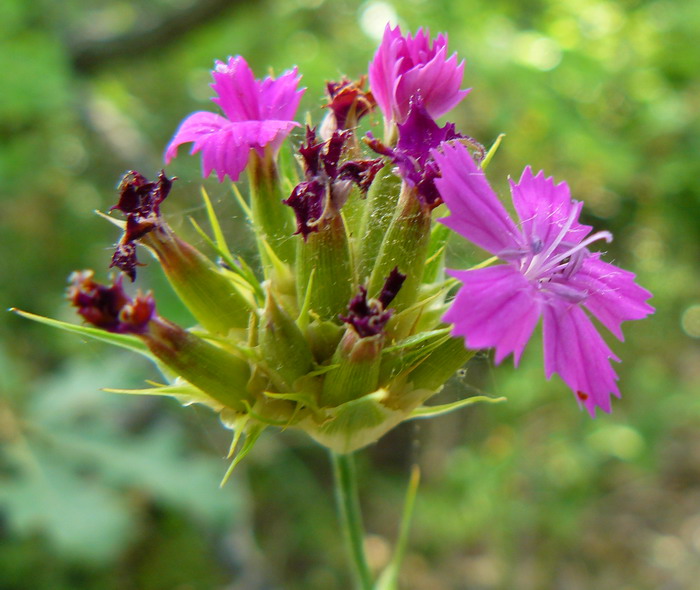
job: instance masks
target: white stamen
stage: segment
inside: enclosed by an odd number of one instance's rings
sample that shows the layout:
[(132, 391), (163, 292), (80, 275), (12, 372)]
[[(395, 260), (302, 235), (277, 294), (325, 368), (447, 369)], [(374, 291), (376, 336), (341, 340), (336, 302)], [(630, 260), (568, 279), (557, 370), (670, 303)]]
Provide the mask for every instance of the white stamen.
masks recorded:
[(607, 231), (600, 231), (590, 236), (572, 248), (554, 257), (539, 269), (541, 274), (554, 269), (558, 263), (580, 251), (585, 248), (590, 244), (596, 241), (603, 239), (608, 243), (612, 242), (613, 237), (611, 233)]
[(524, 275), (530, 279), (533, 273), (540, 274), (542, 269), (538, 268), (541, 263), (547, 260), (548, 258), (564, 238), (570, 229), (579, 213), (578, 208), (574, 202), (569, 215), (558, 235), (545, 251), (535, 254), (531, 260), (528, 268), (524, 271)]

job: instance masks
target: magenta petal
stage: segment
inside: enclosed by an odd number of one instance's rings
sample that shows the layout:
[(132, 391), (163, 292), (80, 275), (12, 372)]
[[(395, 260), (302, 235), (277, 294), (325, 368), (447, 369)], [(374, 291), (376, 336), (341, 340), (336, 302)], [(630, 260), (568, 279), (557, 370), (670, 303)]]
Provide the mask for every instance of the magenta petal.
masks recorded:
[(202, 151), (202, 160), (203, 176), (207, 176), (214, 170), (220, 182), (228, 175), (232, 181), (237, 181), (241, 173), (246, 167), (251, 149), (260, 148), (270, 145), (272, 150), (277, 149), (282, 141), (296, 124), (292, 121), (255, 121), (231, 122), (221, 116), (201, 111), (192, 115), (185, 120), (166, 149), (165, 159), (168, 163), (175, 155), (180, 144), (193, 141), (192, 154)]
[(599, 255), (592, 255), (585, 260), (580, 269), (571, 279), (571, 283), (581, 290), (585, 289), (588, 295), (584, 305), (596, 318), (620, 340), (624, 340), (620, 324), (624, 321), (642, 319), (653, 313), (654, 308), (645, 302), (652, 296), (650, 292), (636, 284), (634, 274), (599, 259)]
[(573, 213), (575, 220), (564, 238), (565, 242), (578, 243), (589, 233), (592, 228), (578, 223), (578, 217), (583, 204), (571, 199), (569, 187), (565, 182), (555, 184), (552, 177), (546, 178), (541, 170), (535, 177), (529, 166), (524, 169), (519, 182), (510, 181), (513, 204), (521, 222), (523, 233), (532, 239), (541, 241), (545, 246), (551, 243), (558, 235), (561, 229)]
[(237, 55), (236, 58), (230, 57), (227, 64), (218, 60), (212, 73), (214, 82), (211, 86), (218, 96), (211, 100), (219, 105), (227, 117), (232, 121), (257, 120), (261, 118), (259, 95), (259, 84), (252, 71), (243, 57)]
[(208, 112), (197, 112), (192, 114), (183, 121), (170, 142), (166, 148), (165, 155), (165, 161), (167, 165), (177, 154), (178, 147), (183, 143), (196, 142), (205, 137), (219, 132), (227, 127), (230, 123), (227, 119), (216, 114)]
[(296, 67), (291, 70), (287, 71), (277, 79), (267, 77), (260, 83), (260, 102), (262, 110), (262, 119), (279, 120), (293, 120), (301, 99), (306, 89), (304, 88), (297, 90), (301, 78)]
[(595, 408), (599, 407), (606, 412), (611, 412), (610, 395), (621, 397), (617, 385), (618, 378), (610, 364), (609, 360), (619, 361), (599, 334), (593, 324), (580, 307), (558, 300), (552, 300), (544, 309), (544, 342), (545, 372), (548, 379), (556, 371), (572, 390), (580, 403), (586, 407), (591, 416), (595, 416)]
[(396, 63), (396, 47), (394, 43), (401, 35), (399, 26), (393, 29), (388, 23), (385, 28), (382, 40), (369, 66), (369, 77), (370, 87), (374, 98), (385, 116), (390, 116), (392, 109), (393, 83), (395, 78), (394, 69)]
[(463, 283), (451, 307), (443, 317), (443, 321), (454, 324), (453, 335), (463, 336), (467, 347), (472, 349), (495, 348), (495, 361), (498, 363), (510, 353), (514, 353), (514, 361), (517, 366), (524, 348), (536, 325), (540, 314), (540, 303), (534, 293), (534, 289), (521, 273), (509, 265), (501, 265), (483, 269), (464, 271), (447, 271), (451, 275), (458, 279)]
[(411, 69), (401, 76), (396, 85), (395, 94), (396, 107), (403, 120), (408, 113), (410, 101), (418, 92), (426, 109), (433, 118), (438, 118), (452, 109), (468, 94), (469, 90), (459, 90), (463, 80), (464, 60), (458, 66), (456, 53), (449, 60), (445, 59), (445, 50), (443, 46), (432, 60), (424, 65)]
[(252, 71), (244, 59), (238, 56), (225, 63), (218, 61), (212, 74), (214, 81), (212, 86), (218, 96), (212, 100), (222, 108), (226, 118), (212, 113), (198, 112), (188, 117), (181, 125), (166, 150), (165, 159), (168, 164), (176, 154), (178, 146), (184, 143), (193, 142), (191, 153), (202, 152), (202, 166), (204, 176), (208, 176), (214, 169), (220, 182), (228, 175), (235, 182), (246, 167), (252, 148), (261, 153), (266, 149), (275, 155), (282, 142), (297, 123), (292, 120), (304, 90), (296, 90), (301, 77), (295, 68), (276, 79), (268, 77), (261, 81), (255, 79)]
[(393, 120), (399, 123), (403, 122), (408, 114), (411, 100), (420, 95), (425, 102), (426, 108), (432, 117), (437, 117), (445, 113), (457, 104), (469, 91), (460, 90), (464, 69), (464, 63), (457, 63), (456, 54), (447, 59), (447, 38), (440, 34), (431, 46), (429, 31), (419, 29), (414, 38), (411, 34), (403, 37), (398, 26), (393, 29), (387, 24), (381, 43), (369, 67), (369, 80), (372, 93), (386, 120)]
[(439, 221), (486, 250), (494, 254), (522, 247), (520, 234), (504, 207), (488, 183), (482, 170), (478, 168), (465, 146), (461, 144), (444, 144), (441, 150), (433, 150), (433, 156), (440, 170), (442, 177), (434, 180), (439, 192), (450, 212), (450, 216)]

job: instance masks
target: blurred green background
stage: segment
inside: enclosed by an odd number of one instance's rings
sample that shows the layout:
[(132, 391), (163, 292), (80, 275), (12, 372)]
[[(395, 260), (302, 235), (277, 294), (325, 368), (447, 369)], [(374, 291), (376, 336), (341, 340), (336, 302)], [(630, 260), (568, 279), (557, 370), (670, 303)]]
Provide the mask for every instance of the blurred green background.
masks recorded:
[[(414, 32), (419, 26), (449, 33), (451, 49), (467, 60), (465, 83), (474, 91), (450, 116), (461, 130), (489, 145), (501, 131), (508, 134), (488, 172), (496, 189), (507, 196), (506, 175), (518, 176), (526, 163), (569, 182), (575, 197), (587, 201), (586, 221), (616, 234), (607, 257), (636, 272), (642, 285), (655, 292), (656, 316), (626, 327), (626, 343), (614, 343), (623, 393), (612, 414), (589, 420), (560, 380), (544, 381), (539, 345), (533, 340), (517, 372), (509, 359), (499, 368), (484, 354), (440, 394), (446, 402), (477, 389), (510, 398), (506, 404), (477, 407), (432, 421), (404, 424), (358, 456), (371, 562), (381, 567), (391, 547), (410, 464), (420, 464), (423, 476), (403, 579), (407, 590), (689, 589), (700, 579), (700, 132), (700, 3), (668, 0), (470, 0), (334, 1), (328, 0), (140, 0), (4, 0), (0, 5), (0, 224), (0, 303), (63, 319), (75, 319), (62, 297), (66, 277), (73, 269), (92, 268), (104, 279), (116, 230), (93, 214), (114, 204), (114, 187), (122, 172), (133, 167), (151, 177), (160, 167), (163, 148), (186, 113), (210, 107), (209, 71), (214, 59), (243, 54), (258, 73), (298, 65), (308, 88), (301, 108), (318, 118), (325, 80), (364, 73), (387, 18)], [(347, 589), (345, 555), (334, 514), (329, 467), (324, 451), (297, 433), (266, 433), (223, 491), (219, 490), (229, 435), (206, 409), (182, 409), (171, 400), (124, 398), (99, 391), (99, 387), (138, 387), (157, 376), (154, 368), (131, 356), (6, 314), (0, 325), (0, 590)], [(188, 217), (201, 219), (199, 161), (183, 153), (168, 170), (181, 178), (165, 207), (171, 223), (195, 241)], [(157, 289), (160, 313), (183, 323), (190, 322), (153, 263), (140, 272), (139, 286)], [(234, 230), (241, 217), (227, 187), (209, 179), (203, 183)], [(244, 253), (251, 245), (242, 237), (238, 248)]]

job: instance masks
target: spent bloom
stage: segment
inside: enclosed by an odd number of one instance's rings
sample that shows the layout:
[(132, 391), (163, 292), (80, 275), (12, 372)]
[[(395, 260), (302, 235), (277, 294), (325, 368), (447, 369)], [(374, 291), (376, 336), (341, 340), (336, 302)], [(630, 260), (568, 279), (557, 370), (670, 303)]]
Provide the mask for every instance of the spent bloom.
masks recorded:
[(203, 111), (193, 113), (184, 120), (165, 150), (166, 165), (176, 156), (178, 147), (184, 143), (193, 142), (192, 154), (202, 151), (203, 176), (215, 171), (221, 183), (226, 175), (236, 182), (247, 164), (252, 149), (262, 156), (266, 147), (276, 153), (283, 141), (294, 127), (300, 125), (293, 120), (304, 89), (297, 89), (301, 77), (295, 68), (286, 72), (277, 78), (267, 77), (258, 81), (243, 57), (230, 57), (227, 64), (218, 60), (212, 73), (214, 81), (211, 85), (218, 97), (212, 99), (222, 110), (225, 116)]
[(419, 93), (422, 98), (426, 109), (432, 118), (436, 118), (446, 113), (459, 103), (469, 91), (461, 89), (464, 69), (464, 61), (458, 63), (456, 53), (447, 58), (447, 37), (441, 33), (431, 44), (429, 31), (420, 28), (414, 37), (410, 34), (403, 36), (398, 26), (392, 29), (387, 23), (381, 43), (369, 67), (370, 88), (375, 99), (387, 121), (403, 122), (408, 115), (411, 99)]
[(505, 264), (480, 269), (448, 272), (463, 283), (444, 321), (454, 324), (453, 334), (465, 337), (466, 345), (471, 348), (494, 347), (496, 363), (512, 352), (516, 365), (540, 317), (543, 321), (545, 373), (548, 378), (556, 371), (575, 393), (580, 403), (594, 416), (596, 407), (610, 412), (610, 395), (620, 396), (616, 382), (618, 378), (608, 360), (618, 360), (605, 342), (586, 313), (584, 307), (619, 339), (623, 338), (620, 325), (623, 321), (643, 318), (654, 311), (646, 302), (652, 295), (634, 282), (634, 274), (602, 261), (600, 253), (589, 252), (588, 246), (595, 241), (613, 239), (607, 231), (590, 234), (592, 228), (578, 223), (583, 203), (572, 200), (566, 183), (557, 184), (541, 172), (534, 176), (528, 166), (518, 182), (510, 181), (513, 204), (520, 221), (519, 226), (514, 223), (464, 146), (447, 144), (441, 153), (433, 154), (443, 176), (435, 182), (451, 214), (441, 222), (496, 256)]

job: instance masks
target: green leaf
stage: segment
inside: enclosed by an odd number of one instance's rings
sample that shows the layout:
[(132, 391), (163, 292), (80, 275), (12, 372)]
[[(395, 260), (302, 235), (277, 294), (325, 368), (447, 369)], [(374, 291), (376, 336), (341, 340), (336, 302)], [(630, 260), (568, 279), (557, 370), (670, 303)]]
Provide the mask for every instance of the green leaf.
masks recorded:
[(504, 133), (500, 133), (492, 145), (489, 149), (481, 163), (482, 170), (486, 170), (491, 160), (495, 154), (499, 147), (503, 139), (507, 135)]
[(145, 344), (140, 339), (135, 336), (126, 334), (116, 334), (95, 328), (73, 324), (37, 315), (14, 308), (9, 310), (30, 320), (69, 332), (104, 342), (142, 354), (151, 360), (156, 361)]
[(422, 406), (416, 409), (409, 415), (408, 419), (415, 419), (430, 418), (450, 413), (454, 411), (473, 404), (481, 402), (494, 403), (504, 402), (508, 398), (502, 397), (495, 398), (487, 396), (473, 396), (468, 398), (451, 403), (433, 406)]
[(404, 509), (402, 514), (396, 546), (391, 560), (380, 576), (375, 586), (375, 590), (396, 590), (398, 587), (398, 579), (401, 565), (406, 549), (415, 502), (420, 481), (420, 470), (418, 465), (414, 465), (412, 469), (404, 503)]

